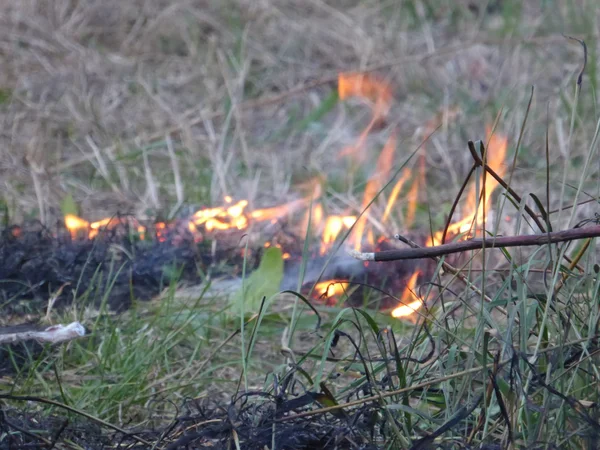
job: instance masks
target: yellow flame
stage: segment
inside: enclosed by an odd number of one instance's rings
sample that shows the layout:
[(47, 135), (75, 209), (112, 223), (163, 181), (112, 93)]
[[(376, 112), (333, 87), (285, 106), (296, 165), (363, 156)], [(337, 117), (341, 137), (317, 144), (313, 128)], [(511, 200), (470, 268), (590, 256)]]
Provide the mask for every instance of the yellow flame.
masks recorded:
[[(248, 221), (244, 214), (246, 208), (248, 204), (248, 200), (241, 200), (236, 203), (226, 208), (222, 206), (213, 208), (209, 208), (197, 211), (192, 217), (190, 221), (195, 227), (203, 225), (207, 231), (220, 230), (226, 230), (232, 228), (243, 229), (248, 226)], [(226, 203), (232, 203), (231, 197), (226, 197)]]
[(329, 299), (342, 296), (347, 290), (350, 283), (347, 282), (335, 281), (326, 281), (320, 282), (315, 285), (314, 291), (315, 295), (321, 298), (325, 298)]
[(407, 284), (400, 300), (400, 305), (393, 310), (392, 309), (391, 315), (396, 318), (409, 317), (413, 316), (420, 307), (422, 306), (423, 302), (414, 292), (416, 287), (417, 280), (420, 273), (418, 270), (412, 274)]
[(81, 230), (89, 230), (89, 222), (76, 216), (72, 214), (66, 214), (64, 218), (65, 226), (69, 231), (73, 239), (76, 239)]
[(66, 214), (64, 218), (66, 228), (68, 229), (73, 239), (80, 235), (83, 231), (87, 231), (87, 236), (90, 240), (94, 238), (104, 229), (112, 229), (121, 224), (127, 224), (136, 229), (141, 239), (145, 239), (146, 228), (138, 223), (135, 219), (123, 219), (114, 217), (106, 218), (91, 223), (72, 214)]
[(330, 249), (337, 238), (344, 228), (349, 230), (356, 221), (356, 216), (339, 216), (335, 215), (327, 218), (324, 227), (321, 240), (320, 254), (323, 255)]
[[(453, 223), (448, 227), (448, 235), (453, 235), (470, 232), (474, 224), (481, 224), (484, 219), (484, 210), (488, 212), (491, 202), (491, 197), (498, 184), (493, 177), (487, 174), (485, 178), (485, 183), (484, 187), (485, 197), (482, 201), (479, 201), (480, 193), (477, 192), (477, 184), (472, 182), (466, 197), (466, 203), (464, 207), (463, 219)], [(486, 157), (488, 166), (494, 170), (501, 178), (505, 173), (505, 168), (504, 163), (508, 145), (507, 137), (496, 134), (490, 135), (491, 131), (488, 127), (487, 132), (488, 138), (487, 153)], [(443, 234), (443, 230), (435, 234), (433, 240), (433, 245), (440, 245)]]

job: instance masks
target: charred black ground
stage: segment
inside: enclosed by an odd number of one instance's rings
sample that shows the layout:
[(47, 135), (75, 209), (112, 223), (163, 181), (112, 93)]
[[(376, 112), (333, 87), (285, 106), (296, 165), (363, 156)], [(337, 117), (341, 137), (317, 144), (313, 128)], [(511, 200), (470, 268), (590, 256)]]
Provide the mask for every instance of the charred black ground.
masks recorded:
[(149, 300), (174, 280), (199, 281), (198, 273), (226, 256), (230, 261), (235, 253), (230, 249), (221, 249), (218, 255), (211, 254), (205, 245), (195, 243), (191, 235), (179, 232), (164, 234), (163, 239), (140, 240), (123, 228), (118, 227), (103, 232), (93, 239), (74, 239), (62, 228), (50, 229), (38, 223), (33, 223), (23, 226), (6, 228), (0, 235), (0, 278), (2, 285), (0, 292), (0, 309), (4, 316), (40, 312), (45, 308), (50, 298), (55, 299), (54, 306), (59, 308), (79, 300), (95, 306), (105, 303), (113, 311), (123, 311), (130, 306), (132, 299)]
[[(111, 310), (118, 312), (127, 309), (133, 300), (149, 300), (174, 281), (192, 283), (201, 282), (200, 273), (218, 275), (235, 275), (240, 272), (244, 259), (241, 251), (245, 248), (240, 238), (220, 240), (216, 252), (210, 240), (198, 243), (191, 234), (177, 226), (162, 232), (161, 239), (154, 238), (142, 240), (125, 225), (103, 231), (93, 239), (74, 239), (60, 224), (51, 229), (37, 222), (24, 225), (7, 227), (0, 234), (0, 311), (5, 317), (29, 314), (40, 315), (52, 299), (53, 307), (60, 308), (78, 302), (97, 307), (104, 304)], [(378, 303), (378, 307), (394, 307), (394, 295), (399, 295), (415, 270), (420, 269), (419, 281), (432, 270), (429, 263), (409, 261), (383, 265), (375, 263), (365, 264), (339, 251), (321, 274), (328, 257), (311, 257), (304, 280), (308, 284), (323, 280), (351, 280), (360, 292), (352, 297), (350, 304), (354, 306), (362, 304), (364, 287), (387, 290), (391, 294)], [(283, 289), (295, 289), (301, 261), (301, 239), (287, 233), (286, 240), (293, 257), (286, 261), (286, 271), (282, 285)], [(252, 270), (259, 261), (262, 247), (249, 251), (246, 268)], [(384, 251), (390, 245), (384, 242), (380, 245)]]

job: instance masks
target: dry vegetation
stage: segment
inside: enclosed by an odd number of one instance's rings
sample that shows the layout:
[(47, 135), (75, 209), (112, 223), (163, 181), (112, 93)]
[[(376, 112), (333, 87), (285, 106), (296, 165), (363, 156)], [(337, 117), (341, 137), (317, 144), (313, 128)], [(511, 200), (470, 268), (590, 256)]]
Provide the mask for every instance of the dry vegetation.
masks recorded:
[[(52, 225), (62, 217), (61, 207), (73, 199), (83, 217), (93, 220), (121, 212), (141, 217), (173, 217), (222, 200), (225, 194), (262, 206), (283, 202), (306, 191), (306, 181), (321, 177), (333, 212), (347, 205), (359, 210), (365, 182), (392, 130), (399, 134), (395, 164), (401, 165), (426, 137), (432, 122), (441, 124), (425, 146), (427, 185), (419, 193), (420, 204), (414, 230), (439, 229), (472, 162), (465, 142), (484, 138), (486, 124), (495, 122), (509, 140), (508, 176), (512, 187), (524, 197), (533, 193), (552, 209), (572, 203), (585, 170), (579, 201), (593, 199), (598, 190), (598, 167), (586, 162), (595, 145), (597, 68), (596, 48), (598, 17), (593, 1), (321, 1), (251, 0), (53, 1), (21, 0), (0, 5), (0, 219), (12, 224), (35, 218)], [(323, 334), (312, 333), (315, 317), (280, 303), (262, 322), (250, 322), (240, 336), (231, 335), (243, 321), (222, 314), (224, 307), (208, 297), (185, 305), (168, 301), (122, 316), (119, 325), (112, 316), (88, 317), (92, 335), (22, 375), (11, 388), (16, 395), (31, 392), (56, 399), (122, 427), (137, 424), (154, 443), (165, 437), (159, 433), (185, 397), (206, 398), (210, 393), (277, 385), (276, 374), (304, 379), (290, 362), (294, 358), (314, 378), (336, 388), (336, 399), (321, 398), (321, 406), (395, 389), (411, 393), (384, 394), (391, 401), (372, 415), (406, 417), (400, 429), (388, 424), (371, 440), (402, 448), (421, 448), (440, 436), (469, 445), (500, 442), (518, 448), (548, 441), (583, 448), (596, 442), (586, 427), (596, 412), (595, 367), (580, 375), (578, 363), (594, 362), (598, 312), (593, 250), (582, 259), (583, 270), (554, 292), (561, 301), (559, 314), (542, 295), (553, 291), (552, 285), (532, 294), (528, 271), (552, 266), (554, 281), (565, 273), (559, 259), (515, 251), (511, 258), (499, 256), (484, 274), (469, 274), (494, 302), (483, 303), (484, 295), (461, 284), (462, 291), (444, 293), (453, 303), (468, 305), (463, 316), (437, 311), (428, 320), (430, 330), (373, 315), (396, 330), (397, 341), (355, 311), (326, 310)], [(385, 124), (369, 136), (363, 163), (337, 155), (355, 141), (370, 119), (370, 109), (357, 102), (339, 102), (333, 97), (339, 72), (373, 70), (392, 85), (395, 99)], [(508, 234), (536, 232), (509, 202), (502, 213), (514, 217), (496, 230)], [(578, 207), (572, 218), (552, 216), (554, 230), (594, 217), (595, 201)], [(336, 329), (360, 335), (368, 357), (348, 369), (342, 357), (353, 357), (353, 343)], [(503, 356), (490, 375), (505, 383), (499, 387), (474, 371), (493, 354)], [(579, 99), (573, 91), (584, 60), (581, 44), (562, 35), (584, 39), (588, 46), (587, 66)], [(227, 417), (215, 415), (223, 442), (237, 443)], [(392, 370), (367, 352), (382, 352), (382, 334), (396, 365)], [(294, 347), (290, 350), (281, 329), (298, 320)], [(544, 385), (564, 376), (563, 397), (555, 397)], [(455, 417), (470, 424), (434, 435)], [(340, 339), (335, 361), (325, 361), (333, 341)], [(358, 325), (349, 332), (337, 317), (338, 313)], [(168, 439), (175, 444), (188, 430), (183, 426)], [(549, 178), (546, 182), (546, 131), (549, 137)], [(540, 368), (526, 358), (530, 351), (546, 365)], [(511, 415), (511, 426), (500, 406), (503, 400)], [(331, 416), (346, 426), (344, 412)], [(509, 317), (497, 312), (496, 305), (508, 309)], [(471, 302), (486, 307), (468, 311)], [(253, 359), (242, 353), (254, 346)], [(523, 378), (507, 387), (514, 374)], [(356, 425), (361, 439), (369, 434)], [(345, 441), (338, 448), (357, 448)]]
[[(339, 150), (355, 141), (370, 113), (364, 108), (339, 105), (319, 113), (340, 71), (382, 67), (377, 72), (391, 82), (396, 96), (387, 127), (399, 127), (401, 161), (422, 141), (424, 125), (434, 117), (449, 117), (448, 111), (457, 109), (462, 113), (435, 134), (426, 153), (431, 183), (425, 199), (434, 212), (441, 203), (450, 201), (470, 163), (465, 140), (482, 138), (485, 123), (491, 123), (502, 107), (501, 128), (515, 144), (532, 84), (537, 88), (532, 112), (514, 182), (539, 178), (543, 172), (542, 147), (548, 106), (552, 159), (560, 168), (560, 155), (565, 152), (571, 87), (581, 64), (581, 47), (561, 37), (561, 32), (586, 38), (593, 51), (593, 17), (586, 15), (585, 6), (559, 2), (537, 5), (506, 1), (475, 7), (468, 2), (383, 2), (176, 2), (64, 1), (48, 3), (33, 0), (5, 4), (0, 12), (2, 144), (0, 148), (2, 199), (13, 222), (32, 217), (51, 223), (60, 217), (60, 202), (72, 194), (83, 216), (94, 219), (121, 212), (168, 215), (178, 203), (189, 205), (219, 203), (225, 193), (267, 204), (284, 200), (299, 182), (318, 172), (360, 191), (346, 163), (335, 158)], [(385, 129), (371, 137), (369, 160), (374, 160), (387, 136)], [(587, 93), (596, 82), (586, 78)], [(591, 95), (585, 95), (583, 103), (589, 108)], [(583, 124), (583, 143), (590, 128)], [(543, 193), (543, 185), (527, 186)]]

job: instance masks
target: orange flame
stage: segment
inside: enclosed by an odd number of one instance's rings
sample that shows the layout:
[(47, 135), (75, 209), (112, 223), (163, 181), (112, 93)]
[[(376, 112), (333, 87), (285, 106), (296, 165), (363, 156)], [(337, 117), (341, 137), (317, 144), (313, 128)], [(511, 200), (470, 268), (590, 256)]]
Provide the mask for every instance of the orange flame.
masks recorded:
[[(89, 239), (95, 238), (102, 230), (106, 229), (108, 230), (113, 229), (118, 225), (124, 223), (122, 219), (114, 217), (104, 219), (91, 223), (72, 214), (66, 214), (64, 217), (65, 226), (69, 231), (73, 239), (75, 239), (82, 236), (82, 234), (86, 234)], [(128, 223), (135, 226), (139, 234), (141, 239), (144, 239), (144, 234), (146, 230), (143, 226), (138, 224), (134, 219), (130, 219)]]
[(367, 136), (377, 124), (384, 120), (390, 110), (393, 97), (393, 92), (390, 85), (379, 77), (371, 74), (359, 73), (340, 73), (338, 76), (338, 94), (341, 101), (351, 97), (358, 97), (370, 101), (372, 105), (373, 116), (370, 122), (360, 136), (356, 144), (340, 152), (339, 157), (350, 155), (357, 156), (362, 160), (364, 156), (361, 151), (366, 141)]
[(76, 239), (81, 232), (89, 230), (90, 223), (72, 214), (66, 214), (64, 218), (65, 226), (69, 231), (71, 235), (72, 239)]
[(320, 254), (323, 255), (332, 247), (335, 241), (343, 229), (350, 229), (356, 221), (356, 216), (339, 216), (335, 215), (327, 218), (322, 232)]
[(406, 227), (410, 227), (414, 222), (417, 207), (419, 199), (419, 193), (421, 189), (425, 186), (425, 154), (421, 153), (419, 160), (419, 169), (417, 178), (414, 181), (409, 192), (407, 197), (408, 201), (408, 207), (406, 215)]
[(360, 73), (352, 72), (354, 73), (340, 73), (338, 76), (338, 94), (340, 99), (344, 100), (350, 97), (359, 97), (367, 100), (373, 103), (373, 120), (381, 120), (387, 115), (390, 109), (393, 96), (393, 93), (390, 85), (379, 77), (372, 74)]
[[(481, 224), (484, 220), (484, 210), (488, 212), (491, 202), (491, 197), (497, 185), (496, 180), (488, 174), (485, 178), (485, 183), (484, 188), (485, 198), (479, 201), (480, 196), (478, 192), (476, 183), (472, 183), (466, 197), (466, 203), (464, 209), (465, 213), (463, 219), (457, 222), (451, 224), (448, 228), (448, 234), (451, 235), (470, 232), (474, 224)], [(506, 136), (491, 134), (491, 130), (488, 126), (487, 131), (488, 141), (486, 158), (488, 166), (494, 170), (499, 176), (503, 176), (506, 170), (504, 165), (508, 144), (508, 140)], [(443, 231), (436, 233), (433, 239), (433, 245), (440, 245), (443, 234)]]
[(280, 219), (297, 211), (303, 208), (307, 203), (307, 199), (302, 198), (288, 203), (283, 205), (274, 207), (255, 210), (250, 213), (250, 217), (255, 220), (262, 221), (271, 220), (271, 221)]
[(319, 230), (322, 223), (324, 214), (322, 205), (320, 203), (312, 205), (312, 211), (309, 207), (307, 210), (303, 222), (302, 230), (305, 235), (308, 231), (310, 225), (312, 231)]
[(332, 304), (336, 302), (338, 298), (342, 296), (347, 290), (349, 286), (349, 282), (341, 281), (328, 280), (316, 284), (313, 291), (315, 296), (320, 299), (326, 299), (328, 304)]
[(386, 223), (391, 211), (394, 206), (403, 186), (409, 178), (411, 174), (410, 170), (404, 169), (401, 176), (394, 186), (391, 193), (386, 205), (382, 219), (382, 223)]
[(412, 274), (407, 284), (400, 300), (400, 305), (390, 312), (393, 317), (397, 318), (414, 316), (417, 310), (423, 305), (423, 301), (414, 293), (415, 291), (417, 280), (420, 273), (418, 270)]
[[(366, 186), (361, 207), (361, 211), (365, 210), (381, 188), (389, 174), (392, 166), (394, 153), (396, 148), (396, 135), (392, 132), (379, 157), (377, 164), (377, 171), (369, 180)], [(352, 233), (350, 240), (355, 250), (360, 251), (368, 217), (368, 213), (366, 210), (358, 219)], [(369, 244), (373, 247), (374, 241), (371, 234), (369, 234)]]

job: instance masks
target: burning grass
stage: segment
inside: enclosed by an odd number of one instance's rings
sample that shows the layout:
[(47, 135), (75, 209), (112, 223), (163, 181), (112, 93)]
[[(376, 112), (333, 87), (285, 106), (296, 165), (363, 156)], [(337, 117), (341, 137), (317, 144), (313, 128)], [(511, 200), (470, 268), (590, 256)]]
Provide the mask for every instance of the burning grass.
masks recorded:
[[(595, 202), (582, 203), (582, 196), (597, 191), (596, 156), (595, 105), (586, 89), (597, 86), (595, 51), (589, 51), (588, 68), (574, 96), (555, 80), (577, 79), (581, 71), (579, 47), (555, 31), (583, 33), (588, 44), (597, 41), (595, 16), (573, 2), (552, 2), (552, 7), (492, 1), (486, 8), (464, 2), (404, 2), (400, 5), (338, 3), (199, 5), (188, 2), (105, 3), (17, 2), (1, 7), (0, 55), (5, 69), (0, 79), (2, 214), (5, 226), (0, 244), (1, 309), (15, 314), (32, 313), (45, 325), (81, 320), (90, 333), (63, 345), (36, 344), (4, 347), (0, 355), (0, 445), (80, 448), (364, 448), (598, 448), (598, 275), (594, 239), (575, 244), (554, 241), (535, 249), (487, 249), (425, 262), (367, 263), (347, 257), (345, 250), (380, 252), (404, 246), (391, 237), (402, 233), (404, 243), (424, 246), (477, 236), (541, 234), (595, 221)], [(468, 151), (464, 143), (480, 138), (486, 146), (484, 155)], [(203, 281), (184, 296), (177, 284)], [(504, 181), (501, 187), (482, 168), (485, 163)], [(37, 216), (43, 225), (24, 219)]]

